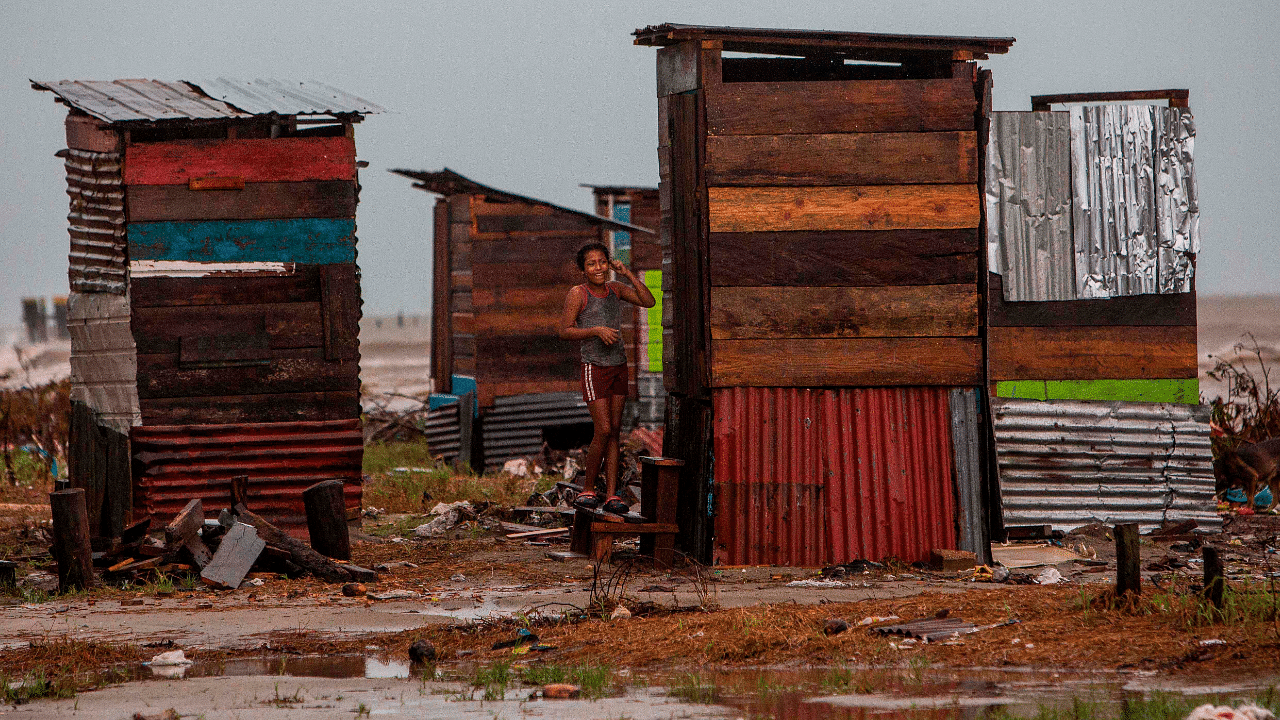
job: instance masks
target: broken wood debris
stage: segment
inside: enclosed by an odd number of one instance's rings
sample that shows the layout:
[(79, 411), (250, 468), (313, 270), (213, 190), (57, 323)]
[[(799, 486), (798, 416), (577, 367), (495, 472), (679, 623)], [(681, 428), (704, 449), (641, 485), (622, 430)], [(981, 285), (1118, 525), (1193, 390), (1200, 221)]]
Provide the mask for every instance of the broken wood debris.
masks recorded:
[(216, 588), (231, 589), (237, 588), (266, 546), (266, 541), (259, 537), (255, 527), (243, 523), (237, 522), (225, 535), (207, 567), (201, 573), (201, 578), (208, 584)]

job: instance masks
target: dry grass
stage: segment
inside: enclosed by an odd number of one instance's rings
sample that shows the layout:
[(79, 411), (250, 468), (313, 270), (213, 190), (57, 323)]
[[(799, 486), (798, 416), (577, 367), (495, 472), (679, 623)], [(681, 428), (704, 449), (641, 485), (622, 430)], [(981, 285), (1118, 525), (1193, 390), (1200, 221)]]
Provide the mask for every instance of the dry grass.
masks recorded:
[(507, 506), (524, 505), (531, 493), (548, 489), (555, 481), (547, 475), (543, 479), (517, 478), (500, 473), (480, 475), (454, 472), (448, 465), (437, 464), (425, 442), (370, 443), (365, 449), (363, 470), (367, 476), (363, 491), (363, 502), (366, 507), (375, 507), (389, 513), (421, 513), (430, 510), (436, 503), (466, 500), (476, 503), (485, 501)]
[(68, 697), (81, 690), (92, 689), (109, 683), (127, 679), (129, 666), (135, 665), (148, 657), (148, 653), (138, 645), (76, 640), (65, 638), (45, 638), (30, 641), (28, 647), (8, 650), (0, 654), (0, 693), (7, 702), (19, 703), (42, 697)]

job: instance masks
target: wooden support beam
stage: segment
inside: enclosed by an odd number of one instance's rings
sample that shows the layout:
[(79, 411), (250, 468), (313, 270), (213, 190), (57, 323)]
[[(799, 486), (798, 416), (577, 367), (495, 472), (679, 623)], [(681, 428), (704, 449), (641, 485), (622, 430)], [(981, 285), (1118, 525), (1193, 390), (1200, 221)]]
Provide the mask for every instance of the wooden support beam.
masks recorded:
[(322, 554), (331, 558), (342, 560), (351, 560), (349, 532), (344, 509), (344, 484), (342, 480), (334, 479), (319, 482), (305, 489), (302, 494), (305, 507), (311, 547)]
[(204, 514), (201, 498), (193, 498), (165, 529), (165, 536), (171, 553), (179, 547), (185, 547), (197, 568), (203, 569), (210, 563), (212, 556), (200, 536), (200, 531), (204, 523)]
[(351, 574), (329, 559), (281, 530), (266, 520), (238, 504), (234, 509), (237, 519), (254, 527), (259, 535), (268, 543), (289, 552), (291, 561), (319, 578), (329, 582), (350, 582)]
[(1114, 525), (1117, 562), (1117, 577), (1116, 592), (1118, 596), (1131, 592), (1135, 595), (1140, 594), (1140, 559), (1138, 525), (1134, 523), (1127, 523)]
[(1032, 111), (1049, 111), (1052, 104), (1121, 102), (1153, 100), (1168, 100), (1170, 107), (1188, 107), (1189, 97), (1189, 89), (1164, 89), (1160, 90), (1057, 94), (1051, 95), (1036, 95), (1031, 97)]

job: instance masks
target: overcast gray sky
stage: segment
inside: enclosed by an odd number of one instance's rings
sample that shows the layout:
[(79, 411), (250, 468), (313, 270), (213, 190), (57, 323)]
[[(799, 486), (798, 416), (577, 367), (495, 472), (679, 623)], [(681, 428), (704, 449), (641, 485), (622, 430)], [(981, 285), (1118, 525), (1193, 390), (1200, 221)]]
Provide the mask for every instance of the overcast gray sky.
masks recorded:
[(0, 110), (0, 253), (0, 325), (18, 324), (18, 298), (67, 293), (67, 200), (62, 162), (53, 154), (64, 145), (64, 110), (49, 94), (31, 90), (27, 80), (150, 78), (170, 80), (209, 77), (312, 79), (327, 82), (388, 108), (356, 128), (357, 155), (367, 162), (357, 220), (366, 314), (425, 311), (429, 305), (431, 197), (385, 171), (393, 166), (432, 170), (445, 166), (497, 187), (590, 211), (591, 195), (579, 183), (657, 185), (654, 49), (631, 45), (633, 29), (662, 22), (900, 33), (1011, 36), (1017, 39), (1010, 53), (982, 63), (994, 72), (996, 110), (1029, 109), (1030, 94), (1188, 87), (1197, 125), (1196, 157), (1202, 214), (1201, 293), (1276, 293), (1280, 269), (1273, 214), (1280, 198), (1276, 122), (1280, 85), (1275, 44), (1280, 36), (1280, 14), (1272, 2), (1114, 2), (1027, 3), (938, 0), (915, 2), (724, 2), (379, 2), (223, 0), (213, 3), (0, 0)]

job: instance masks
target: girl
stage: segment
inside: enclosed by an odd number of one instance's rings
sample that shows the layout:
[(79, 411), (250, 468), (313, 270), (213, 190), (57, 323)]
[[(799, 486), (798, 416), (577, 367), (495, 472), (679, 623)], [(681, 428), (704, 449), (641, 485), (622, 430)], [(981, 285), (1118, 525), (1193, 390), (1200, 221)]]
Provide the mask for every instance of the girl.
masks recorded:
[[(594, 433), (587, 457), (584, 490), (574, 504), (591, 509), (602, 506), (605, 511), (620, 514), (628, 512), (630, 508), (615, 495), (619, 456), (618, 450), (620, 421), (628, 390), (628, 368), (621, 332), (622, 300), (644, 308), (652, 308), (656, 301), (648, 288), (620, 261), (610, 260), (608, 248), (598, 242), (581, 247), (575, 260), (587, 282), (569, 289), (562, 315), (560, 338), (581, 341), (581, 381), (583, 396), (594, 423)], [(593, 488), (602, 462), (606, 458), (606, 496), (603, 501)], [(630, 285), (608, 280), (610, 269), (626, 278)]]

